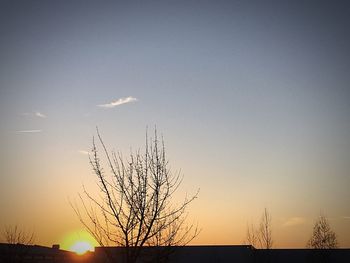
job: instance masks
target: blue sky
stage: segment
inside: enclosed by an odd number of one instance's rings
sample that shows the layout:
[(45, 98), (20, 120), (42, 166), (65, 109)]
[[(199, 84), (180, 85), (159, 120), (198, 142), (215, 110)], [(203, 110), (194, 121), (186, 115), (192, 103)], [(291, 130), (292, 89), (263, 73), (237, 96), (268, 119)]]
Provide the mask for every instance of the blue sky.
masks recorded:
[[(323, 210), (331, 219), (343, 246), (349, 246), (349, 176), (350, 137), (349, 4), (342, 1), (248, 1), (2, 1), (0, 11), (0, 114), (2, 124), (0, 128), (1, 200), (2, 222), (20, 221), (31, 211), (38, 211), (29, 216), (29, 227), (36, 227), (43, 243), (54, 243), (60, 232), (78, 227), (66, 197), (73, 196), (81, 190), (81, 184), (93, 179), (87, 157), (80, 152), (89, 150), (96, 125), (110, 146), (125, 152), (142, 146), (146, 128), (156, 125), (165, 138), (171, 166), (182, 171), (185, 176), (184, 191), (194, 192), (200, 187), (200, 197), (190, 212), (204, 230), (196, 243), (239, 243), (244, 239), (246, 223), (256, 220), (267, 206), (273, 216), (277, 245), (282, 246), (304, 246), (315, 218)], [(51, 205), (60, 209), (62, 217), (49, 218), (58, 228), (50, 234), (40, 229), (40, 208), (47, 210)], [(97, 106), (117, 101), (122, 102), (126, 98), (126, 103), (110, 107)], [(300, 222), (291, 229), (287, 221)]]

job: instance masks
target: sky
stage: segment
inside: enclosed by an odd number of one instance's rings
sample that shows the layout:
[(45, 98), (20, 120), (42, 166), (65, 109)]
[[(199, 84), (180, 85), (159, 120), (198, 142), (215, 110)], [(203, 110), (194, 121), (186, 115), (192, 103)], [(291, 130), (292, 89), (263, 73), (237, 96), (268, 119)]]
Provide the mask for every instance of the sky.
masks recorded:
[(190, 220), (197, 223), (203, 231), (191, 244), (241, 244), (245, 238), (247, 224), (258, 224), (265, 207), (272, 215), (272, 228), (275, 247), (304, 247), (312, 232), (312, 226), (321, 212), (327, 216), (341, 247), (350, 247), (350, 58), (350, 6), (348, 1), (70, 1), (13, 1), (1, 0), (0, 5), (0, 219), (1, 225), (18, 225), (35, 233), (37, 243), (50, 246), (83, 229), (68, 201), (75, 200), (85, 184), (93, 192), (95, 179), (86, 154), (91, 148), (97, 125), (108, 148), (127, 153), (143, 146), (146, 130), (155, 127), (163, 135), (171, 168), (180, 171), (185, 176), (178, 197), (201, 191), (189, 209)]

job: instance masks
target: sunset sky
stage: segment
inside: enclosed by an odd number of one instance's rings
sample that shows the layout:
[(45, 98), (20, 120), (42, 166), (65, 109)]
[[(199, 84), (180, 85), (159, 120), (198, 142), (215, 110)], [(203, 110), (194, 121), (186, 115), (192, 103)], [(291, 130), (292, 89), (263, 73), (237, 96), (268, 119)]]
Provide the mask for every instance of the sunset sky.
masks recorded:
[(326, 214), (342, 248), (350, 246), (350, 5), (347, 1), (80, 1), (4, 1), (0, 1), (0, 227), (16, 224), (35, 233), (36, 243), (49, 246), (67, 241), (68, 236), (81, 233), (82, 227), (69, 204), (81, 192), (83, 183), (93, 192), (95, 179), (86, 152), (90, 150), (97, 125), (108, 147), (127, 153), (143, 146), (147, 126), (151, 131), (155, 125), (164, 138), (171, 168), (175, 171), (180, 170), (185, 178), (178, 196), (194, 193), (200, 188), (199, 198), (191, 205), (189, 220), (198, 223), (203, 232), (192, 244), (240, 244), (244, 241), (247, 224), (258, 222), (265, 207), (271, 212), (274, 247), (304, 247), (311, 234), (313, 224), (320, 213)]

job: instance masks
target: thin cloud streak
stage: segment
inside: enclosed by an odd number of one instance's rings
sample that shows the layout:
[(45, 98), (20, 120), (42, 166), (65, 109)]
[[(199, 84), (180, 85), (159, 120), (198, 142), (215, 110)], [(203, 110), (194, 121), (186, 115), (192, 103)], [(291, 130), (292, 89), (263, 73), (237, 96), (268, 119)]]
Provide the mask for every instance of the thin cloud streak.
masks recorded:
[(103, 104), (97, 105), (98, 107), (107, 108), (113, 108), (117, 106), (119, 106), (123, 104), (134, 102), (138, 101), (138, 99), (130, 96), (125, 98), (120, 98), (116, 100), (106, 104)]
[(304, 224), (306, 220), (304, 218), (300, 217), (293, 217), (291, 218), (290, 218), (285, 222), (283, 224), (284, 227), (287, 227), (300, 225)]
[(33, 117), (43, 118), (47, 118), (47, 116), (41, 112), (37, 111), (35, 112), (26, 112), (21, 115)]
[(45, 118), (48, 117), (44, 114), (40, 112), (35, 112), (35, 116), (41, 118)]
[(16, 133), (39, 133), (43, 131), (41, 130), (20, 130), (16, 131)]
[(89, 155), (89, 152), (84, 150), (79, 150), (78, 153), (85, 155)]

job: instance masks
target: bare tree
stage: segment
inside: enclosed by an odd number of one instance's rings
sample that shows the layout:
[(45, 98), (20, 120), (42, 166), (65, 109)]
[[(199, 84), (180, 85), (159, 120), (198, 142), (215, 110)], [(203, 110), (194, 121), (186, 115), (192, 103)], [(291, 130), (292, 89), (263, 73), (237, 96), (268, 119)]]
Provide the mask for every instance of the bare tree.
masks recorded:
[(246, 239), (245, 243), (254, 247), (257, 247), (258, 245), (258, 232), (253, 224), (249, 225), (247, 225)]
[(5, 242), (9, 244), (17, 244), (28, 245), (32, 245), (34, 241), (34, 233), (32, 232), (30, 233), (25, 231), (21, 229), (16, 225), (14, 226), (12, 226), (8, 225), (10, 226), (5, 226), (2, 232), (2, 235)]
[(325, 215), (321, 214), (316, 222), (314, 226), (312, 235), (307, 244), (307, 247), (315, 249), (333, 249), (338, 247), (337, 239), (336, 236), (335, 232), (331, 229), (329, 222)]
[(260, 222), (259, 227), (257, 228), (252, 224), (247, 226), (246, 241), (244, 241), (248, 244), (252, 245), (252, 246), (264, 249), (271, 249), (273, 245), (272, 233), (271, 216), (268, 210), (265, 208), (262, 216)]
[(259, 233), (258, 237), (261, 248), (270, 249), (272, 248), (273, 242), (272, 237), (271, 220), (271, 216), (267, 209), (265, 208), (260, 222)]
[(7, 243), (6, 248), (0, 255), (0, 262), (12, 263), (13, 262), (22, 262), (27, 254), (29, 249), (29, 246), (34, 244), (34, 232), (29, 232), (25, 231), (16, 225), (12, 226), (9, 225), (4, 227), (2, 231), (2, 239)]
[(158, 141), (156, 129), (154, 139), (150, 140), (146, 132), (145, 152), (138, 151), (130, 154), (129, 158), (125, 159), (121, 153), (109, 152), (97, 130), (98, 143), (102, 149), (102, 153), (109, 173), (103, 168), (95, 139), (93, 145), (90, 163), (98, 179), (99, 195), (95, 197), (84, 188), (84, 193), (79, 195), (82, 206), (81, 210), (76, 204), (73, 207), (80, 220), (101, 246), (114, 245), (125, 247), (125, 262), (130, 263), (136, 262), (140, 256), (143, 246), (158, 246), (168, 247), (185, 245), (198, 235), (198, 229), (194, 224), (186, 225), (187, 209), (188, 205), (197, 197), (198, 193), (190, 197), (186, 197), (182, 202), (176, 205), (172, 200), (182, 181), (180, 173), (172, 173), (168, 167), (163, 140)]

